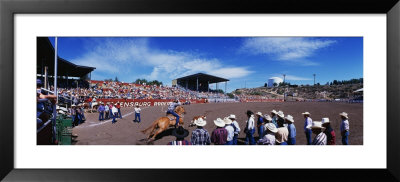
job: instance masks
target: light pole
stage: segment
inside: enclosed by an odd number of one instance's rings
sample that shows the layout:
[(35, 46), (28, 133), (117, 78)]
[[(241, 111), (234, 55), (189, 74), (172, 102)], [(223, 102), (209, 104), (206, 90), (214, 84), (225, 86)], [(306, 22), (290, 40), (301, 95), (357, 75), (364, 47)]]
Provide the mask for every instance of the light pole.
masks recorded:
[(314, 86), (315, 84), (315, 80), (316, 74), (313, 74), (314, 78)]
[(285, 80), (286, 74), (283, 74), (284, 79), (283, 82), (284, 84), (285, 82)]
[(286, 74), (283, 74), (284, 80), (283, 79), (284, 93), (284, 102), (286, 99), (286, 94), (285, 81)]

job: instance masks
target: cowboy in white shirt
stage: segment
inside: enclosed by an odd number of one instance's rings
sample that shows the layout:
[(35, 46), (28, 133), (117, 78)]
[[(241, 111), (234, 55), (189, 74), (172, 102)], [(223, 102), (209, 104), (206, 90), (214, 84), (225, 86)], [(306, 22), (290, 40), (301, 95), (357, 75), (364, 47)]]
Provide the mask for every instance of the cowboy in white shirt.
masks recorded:
[(112, 122), (113, 124), (117, 121), (115, 119), (118, 113), (118, 109), (116, 107), (117, 103), (115, 103), (114, 106), (113, 105), (111, 112), (112, 110), (112, 114), (113, 118)]
[(237, 142), (238, 136), (240, 132), (240, 128), (238, 122), (236, 120), (236, 116), (234, 114), (230, 114), (230, 116), (228, 118), (232, 120), (232, 124), (230, 125), (232, 125), (234, 129), (233, 144), (233, 145), (237, 145)]
[(254, 123), (255, 123), (254, 117), (254, 113), (252, 111), (248, 110), (246, 113), (248, 117), (248, 120), (246, 122), (246, 127), (244, 131), (246, 134), (246, 144), (255, 145), (256, 143), (254, 138), (253, 135), (255, 131)]
[(140, 105), (136, 105), (135, 109), (134, 107), (135, 113), (135, 119), (132, 121), (140, 123), (141, 121), (140, 115), (141, 109), (139, 106)]
[(341, 125), (340, 123), (340, 128), (342, 139), (342, 144), (344, 145), (348, 145), (349, 128), (348, 114), (345, 112), (343, 112), (339, 114), (342, 120)]
[(234, 129), (232, 125), (230, 124), (232, 124), (232, 120), (227, 117), (225, 117), (223, 121), (224, 121), (225, 125), (225, 128), (228, 132), (227, 139), (227, 143), (226, 141), (225, 145), (233, 145)]

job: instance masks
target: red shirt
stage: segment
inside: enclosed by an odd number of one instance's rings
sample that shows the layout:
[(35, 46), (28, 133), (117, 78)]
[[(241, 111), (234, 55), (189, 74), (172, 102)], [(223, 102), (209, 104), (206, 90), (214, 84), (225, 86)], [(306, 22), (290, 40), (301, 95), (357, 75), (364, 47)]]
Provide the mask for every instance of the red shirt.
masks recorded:
[(324, 133), (327, 135), (327, 145), (335, 145), (335, 139), (336, 139), (334, 130), (331, 128), (327, 128)]
[(89, 97), (88, 102), (92, 102), (92, 98), (90, 98)]
[(120, 109), (120, 105), (121, 104), (117, 103), (116, 108), (119, 109)]

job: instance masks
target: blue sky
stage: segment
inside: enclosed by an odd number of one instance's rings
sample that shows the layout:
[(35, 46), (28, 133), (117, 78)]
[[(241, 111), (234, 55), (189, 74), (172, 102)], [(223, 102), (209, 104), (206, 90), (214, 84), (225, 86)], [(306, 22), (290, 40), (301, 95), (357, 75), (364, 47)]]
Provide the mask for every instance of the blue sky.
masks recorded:
[[(92, 74), (92, 80), (101, 80), (118, 77), (121, 81), (132, 82), (139, 78), (144, 78), (148, 80), (158, 80), (167, 85), (171, 85), (171, 81), (176, 78), (200, 72), (231, 79), (228, 83), (228, 92), (246, 86), (247, 88), (263, 86), (270, 77), (277, 76), (283, 78), (282, 74), (286, 74), (286, 81), (295, 84), (313, 84), (313, 73), (317, 74), (315, 82), (323, 84), (329, 81), (338, 80), (345, 80), (363, 77), (363, 37), (358, 37), (58, 37), (58, 55), (63, 58), (78, 65), (97, 67)], [(54, 36), (49, 39), (54, 47)], [(222, 82), (218, 88), (223, 88), (224, 84)]]

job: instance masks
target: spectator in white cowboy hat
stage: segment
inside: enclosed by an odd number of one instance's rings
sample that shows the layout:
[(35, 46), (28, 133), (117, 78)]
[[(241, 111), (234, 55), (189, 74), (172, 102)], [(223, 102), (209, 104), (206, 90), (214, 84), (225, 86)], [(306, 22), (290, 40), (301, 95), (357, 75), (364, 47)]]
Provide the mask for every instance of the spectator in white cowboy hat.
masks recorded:
[[(267, 131), (266, 125), (267, 123), (271, 123), (272, 120), (272, 118), (267, 114), (266, 113), (263, 117), (264, 121), (263, 128), (264, 133), (263, 131), (263, 135), (262, 138), (265, 134), (266, 129)], [(276, 125), (273, 123), (271, 124), (274, 124), (275, 126), (276, 129)]]
[(278, 127), (277, 122), (277, 111), (276, 110), (272, 110), (271, 113), (271, 118), (272, 118), (271, 122), (277, 127)]
[(305, 119), (304, 124), (304, 130), (306, 137), (307, 141), (307, 145), (311, 145), (312, 141), (312, 132), (310, 128), (309, 130), (309, 126), (313, 125), (312, 124), (312, 119), (310, 118), (310, 114), (309, 112), (305, 112), (301, 114), (303, 115)]
[(218, 127), (212, 132), (211, 137), (211, 142), (215, 144), (216, 145), (225, 145), (225, 144), (227, 141), (228, 132), (227, 131), (224, 127), (225, 125), (224, 121), (220, 118), (216, 118), (218, 119), (214, 120), (214, 124)]
[(109, 103), (107, 102), (104, 107), (105, 109), (105, 119), (109, 119), (109, 112), (110, 114), (109, 110), (110, 111), (109, 107)]
[(259, 137), (260, 138), (262, 138), (263, 134), (263, 130), (264, 126), (263, 127), (264, 122), (263, 117), (261, 112), (257, 112), (256, 114), (257, 118), (257, 129)]
[(227, 117), (232, 120), (232, 124), (231, 124), (234, 129), (233, 145), (237, 145), (237, 142), (238, 136), (240, 132), (240, 128), (238, 122), (236, 120), (236, 116), (233, 114), (231, 114)]
[(206, 125), (206, 120), (204, 120), (201, 118), (194, 120), (194, 124), (198, 127), (196, 129), (192, 131), (191, 141), (192, 145), (210, 145), (211, 143), (211, 141), (209, 133), (206, 129), (202, 128)]
[(339, 114), (342, 120), (341, 125), (340, 123), (340, 128), (342, 139), (342, 144), (344, 145), (348, 145), (349, 128), (348, 114), (345, 112), (343, 112)]
[(226, 116), (223, 120), (225, 124), (225, 127), (224, 127), (227, 131), (228, 132), (227, 139), (227, 143), (226, 141), (225, 145), (233, 145), (234, 129), (234, 127), (232, 125), (232, 120), (227, 117)]
[(104, 119), (104, 110), (105, 110), (103, 102), (100, 102), (100, 106), (98, 107), (99, 117), (99, 121), (103, 121)]
[(248, 110), (246, 113), (248, 120), (246, 122), (246, 126), (244, 130), (245, 134), (246, 132), (246, 137), (245, 144), (255, 145), (256, 143), (254, 138), (253, 135), (255, 131), (255, 127), (254, 115), (252, 111)]
[(176, 140), (174, 141), (169, 142), (167, 145), (192, 145), (191, 142), (188, 141), (184, 139), (184, 138), (188, 136), (189, 134), (188, 130), (185, 129), (181, 126), (180, 126), (172, 131), (172, 135), (176, 137)]
[(278, 120), (277, 122), (278, 126), (277, 130), (278, 129), (277, 133), (275, 135), (276, 141), (276, 145), (287, 145), (288, 138), (289, 132), (287, 128), (287, 127), (284, 126), (284, 121), (283, 116), (278, 113)]
[(258, 142), (258, 144), (263, 145), (275, 145), (276, 142), (275, 135), (276, 134), (278, 130), (275, 125), (276, 124), (271, 123), (267, 123), (266, 125), (265, 123), (265, 134)]
[(326, 134), (327, 138), (327, 145), (335, 145), (335, 142), (336, 138), (335, 133), (331, 126), (330, 127), (330, 123), (329, 118), (322, 118), (322, 126), (325, 127), (324, 133)]
[(313, 141), (312, 144), (313, 145), (326, 145), (327, 143), (327, 137), (325, 133), (321, 130), (326, 129), (322, 126), (322, 122), (318, 121), (313, 121), (311, 126), (308, 126), (308, 128), (312, 130), (312, 131), (316, 136)]
[(291, 115), (287, 115), (285, 118), (285, 122), (286, 121), (288, 125), (287, 126), (289, 132), (288, 139), (288, 145), (295, 145), (296, 143), (296, 129), (294, 124), (292, 123), (294, 123), (294, 119)]

